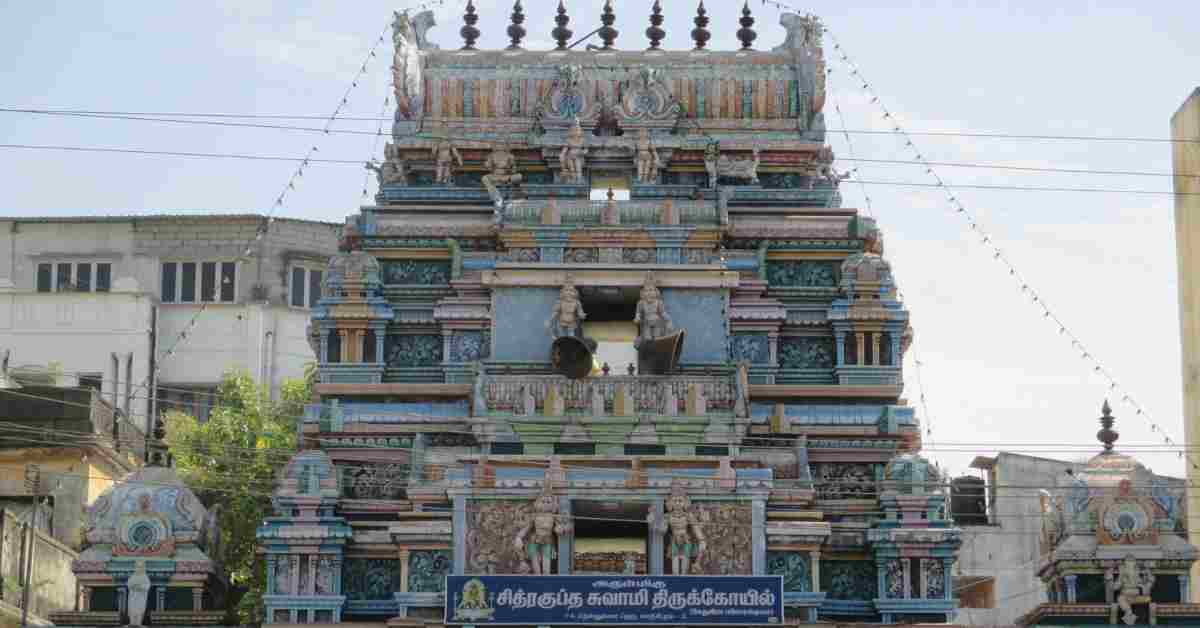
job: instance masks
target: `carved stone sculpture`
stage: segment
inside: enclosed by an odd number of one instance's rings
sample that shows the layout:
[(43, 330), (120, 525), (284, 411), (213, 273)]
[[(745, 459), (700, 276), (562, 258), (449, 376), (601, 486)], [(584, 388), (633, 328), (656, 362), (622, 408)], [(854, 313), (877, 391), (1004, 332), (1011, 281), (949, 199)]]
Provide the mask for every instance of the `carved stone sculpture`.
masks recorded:
[(584, 179), (584, 173), (585, 157), (588, 151), (584, 143), (583, 133), (578, 117), (576, 117), (568, 133), (567, 144), (561, 149), (559, 157), (562, 169), (562, 181), (570, 183), (582, 183)]
[(760, 162), (759, 151), (757, 147), (752, 148), (752, 159), (735, 159), (721, 153), (719, 143), (713, 142), (706, 147), (704, 157), (705, 167), (708, 174), (710, 187), (716, 188), (719, 177), (726, 177), (746, 180), (751, 184), (758, 184), (757, 170)]
[(639, 347), (643, 342), (663, 337), (672, 332), (673, 326), (652, 274), (647, 274), (642, 287), (633, 322), (638, 325), (638, 335), (635, 340), (635, 347)]
[(1106, 579), (1117, 594), (1117, 604), (1123, 613), (1122, 620), (1126, 625), (1134, 625), (1137, 621), (1137, 617), (1132, 608), (1133, 604), (1146, 601), (1153, 584), (1153, 576), (1147, 572), (1140, 570), (1133, 556), (1127, 556), (1121, 564), (1114, 583), (1111, 571), (1106, 574)]
[(666, 503), (665, 522), (658, 522), (651, 514), (650, 523), (657, 533), (668, 533), (667, 546), (673, 575), (687, 575), (694, 565), (706, 551), (707, 545), (698, 515), (694, 512), (689, 498), (681, 483), (675, 482)]
[(407, 12), (395, 12), (395, 18), (392, 25), (393, 31), (394, 57), (392, 68), (394, 94), (396, 101), (398, 114), (405, 119), (413, 119), (420, 116), (423, 104), (421, 65), (417, 32)]
[(384, 153), (385, 159), (383, 163), (367, 162), (365, 167), (376, 173), (379, 184), (381, 188), (386, 185), (407, 185), (407, 166), (398, 147), (389, 142), (385, 146)]
[(802, 16), (794, 13), (781, 13), (780, 18), (780, 25), (784, 27), (787, 33), (784, 43), (774, 48), (775, 51), (796, 50), (810, 50), (820, 47), (822, 34), (824, 30), (819, 17), (810, 14)]
[(455, 163), (460, 167), (464, 164), (459, 152), (449, 139), (442, 137), (432, 150), (435, 163), (435, 181), (440, 184), (445, 185), (451, 184), (453, 180), (453, 167)]
[(582, 324), (586, 317), (578, 292), (569, 276), (560, 290), (559, 300), (552, 309), (551, 316), (546, 325), (554, 338), (565, 336), (583, 337)]
[(127, 609), (130, 626), (144, 626), (145, 615), (151, 584), (146, 571), (145, 561), (140, 559), (136, 561), (134, 573), (129, 578), (126, 583), (127, 592)]
[(557, 555), (557, 542), (556, 535), (563, 536), (570, 534), (571, 528), (568, 520), (559, 514), (558, 498), (554, 495), (552, 485), (547, 476), (542, 492), (535, 500), (532, 509), (532, 517), (519, 531), (514, 541), (515, 548), (527, 558), (529, 570), (535, 575), (549, 575), (553, 573), (553, 560)]
[(517, 172), (517, 162), (507, 142), (505, 142), (494, 147), (484, 164), (490, 173), (482, 177), (482, 182), (498, 207), (503, 202), (496, 186), (503, 185), (512, 185), (522, 182), (522, 175)]
[(637, 179), (640, 183), (651, 184), (656, 183), (658, 179), (658, 173), (662, 166), (657, 151), (651, 142), (648, 129), (642, 128), (639, 132), (636, 150)]

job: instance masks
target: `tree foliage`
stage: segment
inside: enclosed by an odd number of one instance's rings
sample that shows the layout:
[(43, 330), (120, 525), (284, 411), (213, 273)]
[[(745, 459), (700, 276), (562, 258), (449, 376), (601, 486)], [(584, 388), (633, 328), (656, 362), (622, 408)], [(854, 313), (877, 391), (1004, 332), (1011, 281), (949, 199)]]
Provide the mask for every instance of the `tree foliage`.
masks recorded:
[(256, 556), (256, 529), (271, 512), (271, 494), (279, 471), (295, 450), (297, 417), (311, 396), (311, 378), (282, 383), (279, 399), (275, 400), (245, 372), (226, 373), (219, 388), (208, 420), (204, 422), (181, 412), (167, 412), (167, 440), (179, 475), (208, 508), (220, 503), (221, 555), (212, 557), (223, 564), (233, 589), (244, 595), (231, 597), (231, 602), (237, 601), (237, 621), (257, 624), (261, 619), (261, 601), (265, 588), (265, 570)]

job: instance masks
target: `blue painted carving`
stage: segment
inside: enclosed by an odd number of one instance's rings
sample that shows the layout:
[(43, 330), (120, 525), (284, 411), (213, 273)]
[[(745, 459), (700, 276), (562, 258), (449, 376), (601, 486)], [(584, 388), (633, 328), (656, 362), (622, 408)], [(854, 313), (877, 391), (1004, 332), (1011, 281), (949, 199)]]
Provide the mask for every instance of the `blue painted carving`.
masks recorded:
[(763, 188), (774, 189), (808, 189), (811, 178), (794, 172), (771, 172), (767, 173), (759, 173), (759, 183)]
[(771, 286), (788, 287), (833, 287), (837, 285), (836, 274), (837, 262), (829, 261), (771, 261), (767, 263), (767, 280)]
[(342, 469), (342, 483), (345, 496), (354, 499), (372, 499), (377, 500), (404, 499), (409, 477), (409, 467), (408, 463), (398, 464), (377, 464), (357, 463), (353, 466), (347, 466)]
[(546, 170), (540, 170), (538, 171), (530, 171), (522, 173), (523, 178), (522, 185), (535, 185), (554, 184), (554, 178), (553, 172)]
[(878, 585), (876, 571), (874, 562), (868, 561), (840, 560), (821, 560), (821, 590), (827, 592), (827, 598), (835, 600), (872, 600), (878, 597)]
[(687, 330), (680, 361), (686, 363), (728, 363), (728, 341), (725, 291), (715, 289), (687, 289), (670, 288), (661, 290), (667, 310), (676, 328)]
[[(558, 297), (558, 288), (499, 288), (494, 291), (494, 327), (504, 331), (495, 335), (493, 360), (506, 361), (548, 362), (551, 340), (545, 324)], [(670, 310), (671, 317), (675, 317), (674, 310)]]
[(783, 591), (788, 592), (811, 592), (811, 566), (808, 556), (802, 552), (767, 552), (767, 573), (771, 575), (783, 575)]
[(753, 364), (764, 364), (769, 363), (769, 340), (767, 334), (763, 333), (737, 334), (732, 337), (731, 350), (731, 357), (734, 362), (748, 361)]
[(450, 362), (471, 362), (486, 359), (490, 354), (490, 331), (464, 331), (452, 333), (450, 343)]
[(415, 367), (436, 365), (442, 361), (443, 345), (441, 336), (430, 334), (414, 334), (396, 335), (387, 335), (385, 346), (385, 351), (388, 367)]
[(834, 348), (833, 339), (829, 337), (792, 337), (780, 337), (778, 348), (778, 361), (781, 368), (797, 369), (834, 368)]
[(904, 565), (901, 560), (893, 560), (885, 561), (884, 580), (885, 592), (885, 597), (891, 599), (904, 599), (905, 579)]
[(401, 568), (399, 559), (353, 558), (346, 558), (343, 564), (343, 591), (348, 600), (379, 601), (389, 601), (394, 599), (394, 593), (400, 590), (400, 576)]
[(386, 260), (381, 262), (383, 280), (385, 284), (434, 285), (448, 284), (451, 276), (451, 263), (447, 261), (409, 260)]
[(922, 559), (922, 569), (924, 573), (925, 581), (925, 597), (931, 599), (941, 599), (945, 598), (945, 572), (943, 560), (939, 558), (932, 559)]
[(446, 550), (415, 550), (410, 552), (409, 559), (408, 592), (417, 593), (443, 592), (445, 587), (445, 577), (451, 572), (452, 562), (450, 551)]

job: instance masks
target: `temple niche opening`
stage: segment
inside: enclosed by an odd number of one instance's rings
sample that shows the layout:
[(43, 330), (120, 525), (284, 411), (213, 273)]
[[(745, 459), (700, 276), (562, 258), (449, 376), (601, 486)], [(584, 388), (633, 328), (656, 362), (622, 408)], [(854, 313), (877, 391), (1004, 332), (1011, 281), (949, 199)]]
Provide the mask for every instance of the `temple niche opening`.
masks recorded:
[[(327, 565), (331, 589), (282, 588), (266, 599), (269, 622), (387, 622), (391, 625), (615, 623), (609, 614), (590, 607), (529, 614), (528, 591), (560, 589), (620, 605), (624, 624), (747, 623), (952, 621), (957, 608), (951, 567), (961, 538), (944, 505), (948, 495), (920, 451), (922, 430), (915, 410), (903, 400), (903, 357), (911, 332), (874, 220), (843, 204), (832, 150), (825, 144), (825, 61), (817, 18), (784, 13), (785, 41), (758, 49), (749, 4), (728, 16), (700, 7), (685, 19), (695, 48), (662, 50), (668, 18), (658, 2), (651, 11), (650, 45), (618, 46), (613, 3), (605, 3), (595, 49), (571, 48), (573, 19), (563, 4), (556, 8), (553, 51), (526, 48), (524, 7), (514, 6), (505, 50), (478, 50), (479, 24), (495, 20), (468, 1), (459, 43), (431, 43), (431, 13), (397, 14), (393, 74), (398, 110), (382, 162), (368, 166), (380, 177), (377, 196), (347, 219), (342, 252), (332, 260), (311, 332), (321, 357), (317, 398), (305, 411), (301, 447), (279, 486), (280, 511), (260, 532), (261, 549), (272, 565)], [(648, 590), (600, 591), (618, 575), (648, 576), (704, 615), (686, 616), (636, 606)], [(710, 50), (711, 31), (737, 19), (741, 51)], [(687, 599), (693, 578), (704, 579), (707, 598)], [(578, 622), (556, 613), (586, 613)]]

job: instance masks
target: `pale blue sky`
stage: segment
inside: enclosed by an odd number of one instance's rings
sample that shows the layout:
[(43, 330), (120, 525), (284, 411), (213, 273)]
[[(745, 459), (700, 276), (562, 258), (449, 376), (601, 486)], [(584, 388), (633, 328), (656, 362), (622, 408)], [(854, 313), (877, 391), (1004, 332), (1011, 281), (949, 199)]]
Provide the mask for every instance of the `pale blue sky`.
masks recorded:
[[(977, 2), (867, 3), (818, 1), (798, 6), (821, 16), (909, 130), (1167, 137), (1169, 117), (1198, 83), (1200, 2), (1150, 2), (1134, 8), (1111, 2)], [(398, 2), (231, 2), (13, 2), (0, 9), (0, 57), (6, 59), (0, 106), (175, 112), (328, 115)], [(991, 453), (1009, 443), (1092, 444), (1104, 387), (1001, 270), (934, 190), (873, 186), (868, 190), (911, 310), (934, 435), (930, 455), (961, 472), (976, 453)], [(1182, 439), (1172, 200), (1170, 196), (963, 190), (960, 195), (1050, 303), (1174, 437)], [(99, 214), (168, 210), (264, 210), (291, 174), (287, 163), (0, 150), (0, 214)], [(56, 144), (299, 156), (315, 141), (323, 157), (363, 160), (371, 150), (372, 138), (265, 130), (54, 118), (0, 112), (0, 143)], [(1026, 141), (924, 137), (917, 140), (928, 159), (1093, 169), (1170, 172), (1170, 149), (1166, 143)], [(280, 215), (340, 221), (360, 204), (365, 172), (357, 166), (316, 165), (305, 174)], [(941, 168), (943, 179), (958, 183), (1170, 190), (1170, 178), (1095, 176)], [(883, 129), (878, 112), (826, 45), (832, 74), (828, 126), (842, 127), (832, 104), (840, 103), (850, 129)], [(348, 115), (378, 116), (387, 90), (388, 54), (382, 54), (349, 99)], [(644, 49), (650, 0), (618, 2), (618, 47)], [(709, 0), (713, 49), (733, 49), (741, 2)], [(483, 47), (503, 47), (511, 2), (478, 1)], [(527, 48), (550, 46), (554, 0), (526, 0)], [(668, 0), (665, 8), (668, 49), (687, 47), (695, 3)], [(894, 160), (907, 155), (893, 137), (854, 135), (854, 156)], [(928, 182), (921, 168), (860, 163), (860, 175), (867, 180)], [(459, 47), (461, 3), (451, 1), (430, 34), (443, 47)], [(1116, 403), (1121, 443), (1157, 443), (1144, 421)], [(776, 10), (752, 1), (761, 49), (783, 41)], [(598, 27), (600, 0), (569, 2), (576, 34)], [(1181, 473), (1183, 464), (1173, 454), (1145, 454), (1158, 472)], [(858, 185), (844, 185), (847, 206), (865, 205)], [(917, 377), (909, 353), (908, 398), (918, 404)], [(830, 141), (841, 158), (850, 156), (843, 136), (831, 134)], [(346, 122), (340, 127), (375, 130), (371, 122)], [(1049, 457), (1077, 458), (1085, 454), (1042, 452)]]

